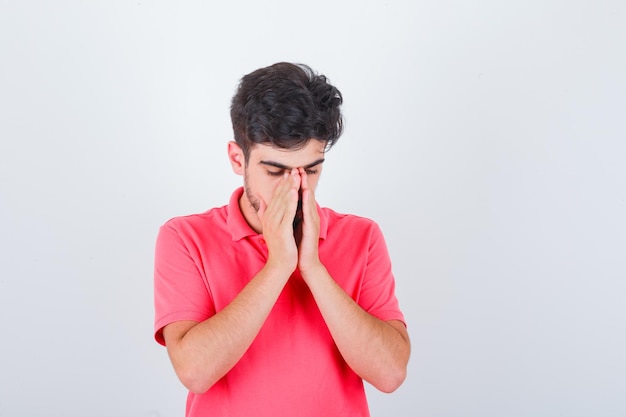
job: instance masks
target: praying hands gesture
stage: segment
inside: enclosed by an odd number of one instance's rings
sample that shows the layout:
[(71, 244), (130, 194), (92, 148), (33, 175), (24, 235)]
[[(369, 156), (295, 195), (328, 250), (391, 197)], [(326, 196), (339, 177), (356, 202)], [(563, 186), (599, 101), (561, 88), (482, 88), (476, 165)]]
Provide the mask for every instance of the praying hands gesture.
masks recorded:
[(320, 220), (313, 190), (309, 183), (308, 176), (304, 168), (294, 168), (289, 172), (285, 173), (276, 187), (269, 205), (261, 199), (258, 215), (261, 220), (264, 238), (268, 246), (269, 257), (268, 262), (283, 267), (291, 273), (297, 266), (303, 274), (323, 265), (320, 262), (318, 252)]
[[(384, 322), (372, 316), (361, 308), (331, 277), (319, 258), (320, 219), (313, 189), (310, 185), (308, 175), (303, 168), (294, 169), (285, 174), (276, 189), (269, 206), (261, 205), (259, 216), (263, 222), (263, 233), (270, 251), (268, 263), (275, 258), (273, 251), (284, 250), (278, 257), (293, 256), (287, 264), (295, 268), (296, 264), (309, 288), (336, 343), (345, 360), (355, 372), (381, 390), (387, 392), (395, 390), (404, 380), (410, 348), (409, 339), (404, 324), (395, 320)], [(302, 214), (301, 231), (292, 229), (297, 210), (299, 194), (302, 195)], [(267, 239), (278, 242), (271, 245)], [(297, 249), (297, 262), (293, 255)], [(373, 356), (380, 360), (372, 361)]]
[[(185, 321), (175, 322), (165, 327), (163, 332), (172, 362), (179, 377), (191, 392), (201, 393), (207, 390), (236, 364), (253, 342), (292, 273), (298, 268), (313, 297), (334, 340), (345, 361), (358, 375), (382, 391), (390, 392), (396, 389), (405, 378), (410, 349), (409, 338), (404, 324), (399, 320), (382, 321), (361, 308), (337, 283), (320, 260), (319, 253), (320, 219), (314, 193), (322, 162), (323, 147), (313, 142), (301, 150), (283, 153), (268, 146), (257, 145), (246, 163), (241, 150), (232, 143), (229, 148), (233, 170), (247, 178), (240, 206), (243, 215), (253, 229), (262, 234), (268, 251), (266, 264), (225, 308), (203, 322)], [(298, 208), (301, 195), (301, 215)]]

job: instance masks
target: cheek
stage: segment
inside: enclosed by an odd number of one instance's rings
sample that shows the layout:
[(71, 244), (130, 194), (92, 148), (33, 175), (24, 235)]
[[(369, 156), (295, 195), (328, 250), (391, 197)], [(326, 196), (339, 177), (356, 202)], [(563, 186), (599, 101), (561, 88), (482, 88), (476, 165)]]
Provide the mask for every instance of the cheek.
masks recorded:
[(262, 198), (267, 203), (269, 202), (278, 183), (278, 178), (271, 177), (261, 170), (252, 168), (247, 171), (247, 175), (245, 176), (246, 184), (250, 191), (258, 198)]
[(275, 190), (279, 183), (279, 178), (263, 178), (262, 180), (257, 182), (257, 191), (267, 204), (271, 200)]
[(319, 174), (314, 176), (309, 176), (308, 179), (309, 186), (314, 190), (316, 189), (320, 178)]

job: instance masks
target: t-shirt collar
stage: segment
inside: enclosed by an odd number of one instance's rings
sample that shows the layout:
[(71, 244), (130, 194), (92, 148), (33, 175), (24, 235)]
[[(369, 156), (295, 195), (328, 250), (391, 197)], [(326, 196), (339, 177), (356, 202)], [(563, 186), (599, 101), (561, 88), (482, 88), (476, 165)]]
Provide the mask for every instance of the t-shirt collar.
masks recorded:
[[(243, 187), (239, 187), (232, 193), (227, 210), (227, 226), (230, 231), (233, 240), (237, 241), (250, 236), (258, 236), (259, 234), (252, 229), (245, 219), (239, 206), (240, 199), (243, 194)], [(317, 210), (320, 217), (320, 238), (325, 240), (327, 235), (328, 221), (325, 211), (317, 204)]]

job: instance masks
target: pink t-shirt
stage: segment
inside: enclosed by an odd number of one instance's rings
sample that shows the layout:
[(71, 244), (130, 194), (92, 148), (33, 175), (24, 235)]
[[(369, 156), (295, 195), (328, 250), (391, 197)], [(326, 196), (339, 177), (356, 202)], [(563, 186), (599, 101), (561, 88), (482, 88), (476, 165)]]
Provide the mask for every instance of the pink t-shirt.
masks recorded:
[[(186, 417), (227, 416), (232, 417), (369, 416), (362, 380), (347, 365), (338, 350), (307, 286), (297, 271), (291, 277), (253, 343), (238, 363), (204, 394), (188, 394)], [(233, 193), (229, 205), (213, 209), (201, 214), (173, 218), (161, 227), (157, 240), (155, 262), (155, 339), (164, 345), (162, 330), (167, 324), (182, 320), (204, 321), (227, 306), (230, 302), (265, 264), (268, 252), (262, 236), (251, 229), (237, 205), (244, 189), (240, 188)], [(329, 209), (317, 207), (321, 221), (319, 251), (320, 259), (332, 277), (362, 308), (381, 320), (404, 320), (394, 292), (394, 280), (387, 250), (380, 228), (370, 220), (356, 216), (339, 214)]]

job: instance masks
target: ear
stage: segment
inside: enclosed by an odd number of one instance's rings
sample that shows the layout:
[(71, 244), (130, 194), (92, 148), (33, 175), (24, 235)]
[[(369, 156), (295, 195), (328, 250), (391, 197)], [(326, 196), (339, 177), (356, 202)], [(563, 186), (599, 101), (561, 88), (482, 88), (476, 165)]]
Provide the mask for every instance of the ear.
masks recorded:
[(233, 141), (228, 141), (228, 155), (230, 163), (234, 173), (238, 175), (244, 175), (245, 169), (245, 157), (242, 149), (237, 143)]

